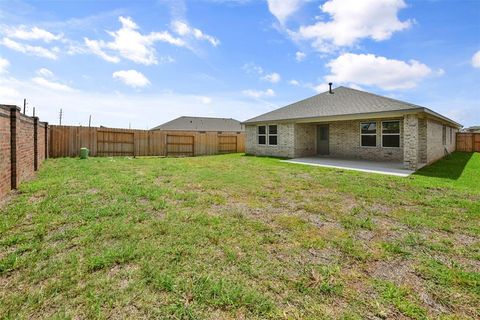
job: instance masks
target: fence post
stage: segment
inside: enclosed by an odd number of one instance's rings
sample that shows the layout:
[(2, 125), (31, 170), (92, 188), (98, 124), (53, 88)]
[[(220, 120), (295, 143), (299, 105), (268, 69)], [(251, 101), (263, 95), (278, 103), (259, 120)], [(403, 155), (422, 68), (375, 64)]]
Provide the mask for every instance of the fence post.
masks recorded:
[(37, 117), (33, 117), (34, 133), (34, 137), (33, 141), (34, 145), (34, 171), (38, 171), (38, 122), (39, 118)]
[(10, 155), (11, 165), (11, 189), (17, 189), (17, 127), (18, 121), (17, 121), (20, 110), (21, 109), (15, 106), (11, 106), (10, 109), (10, 149), (11, 157)]

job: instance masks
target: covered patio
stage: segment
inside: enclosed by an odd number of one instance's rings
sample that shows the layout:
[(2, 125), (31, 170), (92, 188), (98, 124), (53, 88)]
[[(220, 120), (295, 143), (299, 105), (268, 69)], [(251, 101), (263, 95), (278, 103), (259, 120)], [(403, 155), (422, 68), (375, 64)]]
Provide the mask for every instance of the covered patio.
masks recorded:
[(394, 162), (390, 161), (386, 162), (366, 160), (350, 159), (343, 159), (324, 156), (314, 156), (310, 157), (296, 158), (287, 160), (283, 160), (283, 162), (308, 165), (341, 169), (389, 175), (405, 177), (415, 172), (412, 170), (405, 169), (403, 162)]

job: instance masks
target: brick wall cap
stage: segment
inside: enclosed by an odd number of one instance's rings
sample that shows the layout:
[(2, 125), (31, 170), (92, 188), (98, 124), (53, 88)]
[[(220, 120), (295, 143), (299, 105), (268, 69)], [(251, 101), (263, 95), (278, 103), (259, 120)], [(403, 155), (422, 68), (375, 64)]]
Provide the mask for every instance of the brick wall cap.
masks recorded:
[(1, 103), (0, 108), (7, 110), (15, 109), (19, 111), (21, 110), (20, 107), (19, 107), (15, 105), (10, 105), (2, 104)]

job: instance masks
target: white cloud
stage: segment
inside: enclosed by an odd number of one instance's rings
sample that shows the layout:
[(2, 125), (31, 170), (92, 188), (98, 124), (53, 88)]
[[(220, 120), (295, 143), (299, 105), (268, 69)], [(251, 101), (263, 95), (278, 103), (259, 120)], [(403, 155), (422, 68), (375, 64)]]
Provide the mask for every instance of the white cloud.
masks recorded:
[(46, 68), (42, 68), (36, 71), (37, 75), (38, 75), (45, 78), (52, 78), (54, 77), (54, 73), (48, 69)]
[(90, 51), (91, 52), (99, 56), (103, 59), (107, 61), (112, 63), (116, 63), (120, 62), (120, 58), (116, 57), (118, 56), (113, 56), (106, 53), (102, 50), (102, 47), (106, 46), (104, 42), (102, 41), (91, 40), (87, 38), (84, 38), (85, 44)]
[(411, 20), (400, 21), (397, 16), (399, 10), (406, 7), (405, 1), (401, 0), (329, 0), (320, 7), (321, 11), (330, 16), (330, 21), (319, 21), (311, 25), (301, 26), (297, 32), (289, 31), (290, 35), (296, 40), (307, 40), (312, 42), (312, 46), (319, 51), (324, 52), (330, 52), (340, 47), (346, 47), (355, 45), (360, 39), (369, 38), (378, 41), (389, 39), (393, 33), (408, 28), (411, 24)]
[(141, 73), (135, 70), (120, 70), (122, 71), (117, 71), (112, 74), (113, 78), (121, 81), (125, 84), (131, 87), (136, 88), (141, 88), (149, 85), (150, 81)]
[(5, 37), (0, 41), (0, 45), (1, 44), (10, 49), (23, 53), (36, 56), (50, 59), (54, 60), (58, 58), (57, 54), (59, 50), (57, 47), (50, 49), (45, 48), (40, 46), (34, 46), (17, 42), (6, 37)]
[(20, 101), (21, 97), (20, 93), (16, 90), (16, 89), (4, 86), (0, 86), (0, 100), (2, 103), (9, 104), (14, 104), (15, 101)]
[(478, 51), (473, 55), (472, 60), (471, 62), (473, 67), (476, 68), (480, 68), (480, 50)]
[(3, 73), (5, 73), (10, 64), (8, 60), (0, 57), (0, 74)]
[(18, 27), (4, 27), (4, 33), (7, 37), (16, 39), (27, 40), (41, 40), (48, 43), (54, 41), (62, 39), (64, 35), (60, 34), (56, 35), (44, 29), (39, 28), (35, 26), (29, 29), (23, 25)]
[(242, 68), (247, 74), (255, 74), (262, 75), (264, 72), (263, 68), (259, 66), (252, 62), (248, 62), (250, 63), (245, 63)]
[(130, 122), (133, 128), (143, 129), (150, 128), (183, 115), (233, 118), (244, 120), (271, 110), (275, 107), (271, 103), (258, 99), (252, 100), (246, 99), (238, 92), (225, 92), (221, 94), (205, 94), (212, 102), (204, 105), (198, 95), (181, 94), (170, 91), (157, 91), (151, 94), (134, 91), (123, 93), (107, 91), (103, 92), (75, 90), (69, 91), (62, 91), (54, 90), (40, 86), (30, 81), (23, 81), (10, 77), (0, 77), (0, 101), (4, 103), (22, 105), (24, 96), (18, 93), (28, 93), (29, 104), (36, 106), (36, 113), (42, 121), (47, 121), (52, 124), (58, 124), (58, 116), (59, 108), (63, 109), (64, 116), (63, 120), (64, 124), (79, 125), (88, 125), (88, 119), (91, 114), (94, 126), (103, 125), (109, 127), (128, 128)]
[(264, 91), (257, 90), (253, 90), (249, 89), (250, 90), (244, 90), (242, 93), (246, 96), (253, 98), (259, 98), (270, 97), (274, 97), (275, 95), (275, 91), (272, 89), (268, 89)]
[(327, 65), (330, 70), (331, 74), (325, 77), (326, 82), (374, 86), (387, 90), (402, 89), (414, 88), (420, 80), (432, 74), (432, 70), (426, 65), (415, 60), (405, 61), (391, 59), (371, 54), (359, 54), (345, 53), (335, 59), (330, 61)]
[(197, 96), (197, 99), (203, 104), (207, 105), (212, 103), (212, 98), (211, 98), (207, 96)]
[(269, 74), (268, 74), (262, 77), (262, 81), (263, 80), (273, 83), (277, 83), (281, 80), (281, 76), (278, 73), (274, 72)]
[(216, 38), (210, 35), (206, 34), (199, 29), (191, 27), (186, 22), (178, 20), (176, 20), (172, 22), (172, 29), (179, 35), (184, 37), (191, 36), (198, 40), (204, 40), (208, 42), (215, 47), (217, 47), (220, 43), (220, 41)]
[(268, 4), (269, 11), (278, 19), (281, 24), (284, 24), (289, 17), (293, 14), (302, 6), (303, 0), (267, 0)]
[(299, 86), (300, 84), (300, 82), (294, 79), (290, 80), (288, 83), (291, 85), (295, 86)]
[(297, 62), (300, 62), (304, 60), (306, 56), (307, 55), (303, 52), (299, 51), (297, 51), (295, 55), (295, 58)]
[(328, 91), (329, 89), (329, 85), (327, 83), (324, 83), (320, 84), (312, 86), (309, 85), (308, 87), (309, 87), (314, 90), (314, 91), (318, 93), (322, 93)]
[(276, 83), (280, 82), (281, 78), (280, 74), (279, 74), (275, 72), (270, 73), (266, 73), (264, 69), (260, 66), (259, 66), (252, 62), (248, 62), (250, 63), (246, 63), (242, 66), (242, 70), (246, 73), (249, 74), (258, 75), (260, 79), (260, 80), (267, 81), (272, 83)]
[(35, 77), (31, 79), (34, 83), (45, 88), (57, 91), (62, 91), (67, 92), (72, 91), (74, 90), (70, 87), (64, 84), (56, 82), (46, 79), (42, 77)]
[[(154, 32), (147, 34), (143, 34), (138, 31), (139, 27), (130, 17), (124, 17), (120, 16), (119, 20), (123, 27), (116, 31), (107, 31), (108, 34), (113, 37), (113, 41), (107, 42), (100, 40), (92, 40), (84, 37), (85, 44), (92, 52), (107, 61), (115, 63), (121, 61), (117, 55), (134, 62), (147, 65), (158, 64), (156, 53), (154, 46), (155, 42), (165, 42), (175, 46), (186, 46), (186, 42), (182, 39), (172, 36), (168, 31)], [(111, 53), (105, 51), (110, 49)]]

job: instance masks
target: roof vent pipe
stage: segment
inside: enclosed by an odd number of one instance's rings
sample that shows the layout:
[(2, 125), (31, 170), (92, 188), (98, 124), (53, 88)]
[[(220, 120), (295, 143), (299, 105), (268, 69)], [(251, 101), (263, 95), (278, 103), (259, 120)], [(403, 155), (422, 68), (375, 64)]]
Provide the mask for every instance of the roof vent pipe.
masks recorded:
[(331, 94), (335, 93), (332, 91), (332, 87), (333, 83), (331, 81), (329, 84), (329, 93)]

